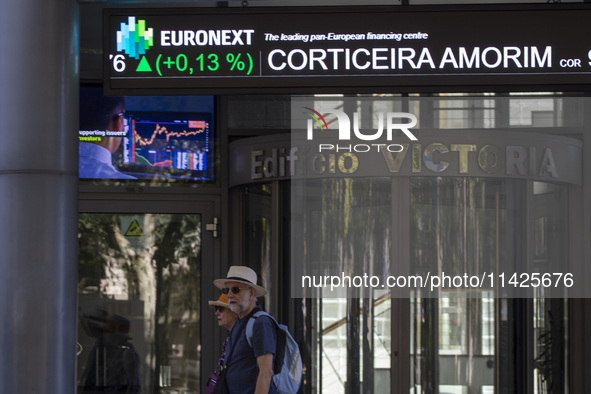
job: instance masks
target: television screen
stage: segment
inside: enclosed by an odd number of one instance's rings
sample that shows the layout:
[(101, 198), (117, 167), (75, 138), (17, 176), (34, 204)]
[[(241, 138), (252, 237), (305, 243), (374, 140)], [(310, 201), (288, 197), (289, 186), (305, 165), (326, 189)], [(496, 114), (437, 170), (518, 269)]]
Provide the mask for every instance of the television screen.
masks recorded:
[(121, 153), (118, 165), (119, 170), (130, 175), (140, 178), (152, 177), (156, 175), (182, 179), (201, 180), (213, 180), (212, 166), (213, 168), (212, 156), (211, 116), (207, 113), (173, 113), (135, 112), (126, 115), (125, 126), (126, 135), (123, 139)]
[(164, 182), (185, 181), (214, 181), (214, 160), (213, 107), (196, 108), (196, 111), (178, 112), (167, 110), (173, 108), (195, 107), (190, 105), (183, 106), (183, 102), (165, 97), (144, 98), (140, 99), (110, 96), (103, 96), (101, 88), (81, 88), (80, 101), (79, 155), (79, 175), (80, 179), (108, 180), (112, 179), (125, 180), (159, 180)]

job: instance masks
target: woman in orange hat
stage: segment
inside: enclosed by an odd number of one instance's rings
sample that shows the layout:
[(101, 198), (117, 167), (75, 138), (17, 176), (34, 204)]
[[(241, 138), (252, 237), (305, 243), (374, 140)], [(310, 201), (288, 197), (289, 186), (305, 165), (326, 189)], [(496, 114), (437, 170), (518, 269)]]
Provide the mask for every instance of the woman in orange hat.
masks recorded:
[(216, 317), (217, 317), (218, 325), (225, 328), (229, 331), (231, 331), (237, 317), (235, 313), (231, 311), (225, 294), (221, 294), (217, 301), (210, 301), (208, 302), (211, 308), (214, 309)]
[[(221, 294), (217, 301), (208, 301), (211, 308), (214, 309), (218, 324), (218, 326), (226, 328), (229, 334), (234, 325), (237, 317), (236, 313), (232, 312), (229, 307), (226, 296), (225, 294)], [(228, 335), (222, 347), (221, 355), (218, 361), (218, 364), (215, 370), (211, 375), (207, 383), (206, 392), (208, 394), (212, 393), (217, 379), (221, 372), (223, 367), (226, 354), (226, 350), (229, 338), (229, 335)]]

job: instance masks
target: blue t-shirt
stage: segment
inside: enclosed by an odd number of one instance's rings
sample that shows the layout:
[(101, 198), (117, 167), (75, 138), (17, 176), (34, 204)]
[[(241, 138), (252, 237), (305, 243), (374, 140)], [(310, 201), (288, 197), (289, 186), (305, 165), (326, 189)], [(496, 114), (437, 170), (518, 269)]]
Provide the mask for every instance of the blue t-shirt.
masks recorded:
[[(253, 327), (252, 348), (248, 343), (246, 336), (246, 325), (242, 331), (240, 326), (247, 324), (248, 318), (237, 319), (230, 336), (230, 342), (228, 345), (228, 353), (232, 348), (234, 342), (236, 344), (232, 352), (230, 363), (227, 368), (226, 379), (230, 394), (250, 394), (254, 393), (259, 372), (257, 361), (257, 357), (265, 354), (269, 352), (275, 354), (276, 350), (276, 329), (273, 321), (268, 316), (262, 316), (255, 319)], [(276, 394), (276, 390), (274, 385), (271, 381), (269, 394)], [(263, 309), (258, 306), (253, 310), (255, 312)], [(241, 333), (239, 338), (235, 338), (240, 330)]]

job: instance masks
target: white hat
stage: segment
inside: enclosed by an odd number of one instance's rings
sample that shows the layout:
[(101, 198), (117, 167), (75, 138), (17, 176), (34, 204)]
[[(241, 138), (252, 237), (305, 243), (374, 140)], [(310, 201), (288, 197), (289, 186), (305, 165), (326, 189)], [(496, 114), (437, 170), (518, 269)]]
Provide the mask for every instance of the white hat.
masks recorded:
[(223, 289), (226, 285), (227, 282), (237, 282), (246, 284), (251, 287), (255, 289), (255, 296), (258, 297), (262, 296), (266, 294), (266, 290), (262, 287), (257, 284), (257, 275), (254, 270), (248, 267), (242, 266), (231, 266), (227, 274), (226, 278), (214, 280), (213, 284), (220, 289)]

